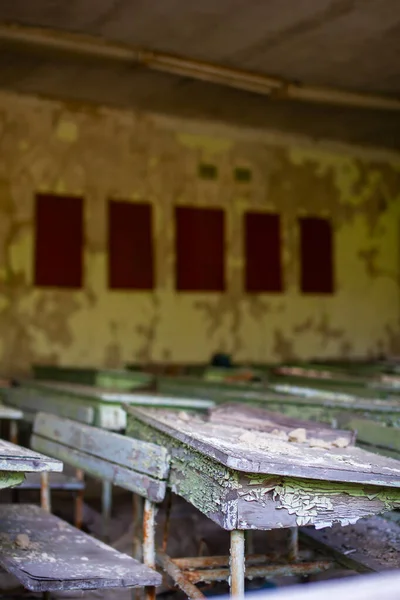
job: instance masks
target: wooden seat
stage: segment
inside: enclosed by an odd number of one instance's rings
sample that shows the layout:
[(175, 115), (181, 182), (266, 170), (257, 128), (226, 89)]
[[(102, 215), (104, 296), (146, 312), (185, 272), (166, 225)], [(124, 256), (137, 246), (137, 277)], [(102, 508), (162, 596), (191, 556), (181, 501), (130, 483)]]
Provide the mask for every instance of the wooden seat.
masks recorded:
[[(66, 475), (62, 473), (51, 473), (48, 477), (48, 485), (51, 490), (77, 492), (85, 489), (85, 482), (75, 477)], [(22, 490), (20, 489), (36, 491), (41, 489), (41, 473), (27, 473), (24, 481), (15, 490)]]
[[(156, 505), (165, 498), (171, 457), (166, 449), (150, 442), (146, 442), (45, 413), (38, 413), (35, 419), (31, 443), (32, 447), (79, 469), (96, 478), (124, 488), (134, 493), (135, 511), (135, 533), (140, 521), (138, 497), (145, 498), (143, 513), (143, 561), (149, 568), (155, 568), (156, 561), (155, 550), (155, 525)], [(146, 589), (146, 598), (151, 599), (155, 598), (155, 588), (152, 583)]]
[(155, 586), (161, 584), (161, 577), (157, 572), (132, 558), (119, 552), (77, 529), (35, 505), (1, 504), (0, 509), (0, 565), (18, 579), (26, 589), (37, 592), (68, 590), (82, 590), (117, 587), (132, 587)]

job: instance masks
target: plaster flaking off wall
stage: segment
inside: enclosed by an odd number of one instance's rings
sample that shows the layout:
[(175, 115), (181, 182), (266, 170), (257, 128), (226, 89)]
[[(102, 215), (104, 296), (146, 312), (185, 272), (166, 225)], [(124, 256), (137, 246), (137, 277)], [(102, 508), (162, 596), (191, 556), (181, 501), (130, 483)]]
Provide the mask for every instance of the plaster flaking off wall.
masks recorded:
[[(266, 140), (236, 135), (235, 130), (226, 130), (225, 136), (209, 134), (210, 125), (188, 128), (186, 121), (168, 121), (149, 115), (67, 104), (2, 93), (0, 99), (0, 362), (3, 373), (26, 370), (32, 362), (53, 362), (65, 364), (120, 366), (127, 361), (162, 361), (191, 362), (207, 360), (214, 350), (232, 352), (236, 360), (269, 361), (316, 356), (357, 356), (399, 350), (399, 282), (400, 162), (367, 159), (289, 142), (278, 145)], [(37, 192), (77, 194), (85, 197), (85, 287), (80, 291), (34, 289), (33, 285), (34, 197)], [(177, 294), (174, 290), (174, 233), (173, 210), (176, 204), (215, 206), (226, 208), (227, 240), (227, 292), (223, 294)], [(154, 209), (157, 290), (153, 293), (108, 291), (107, 286), (107, 239), (106, 206), (109, 197), (153, 203)], [(285, 288), (284, 294), (250, 296), (243, 293), (242, 214), (249, 208), (278, 212), (282, 215)], [(335, 232), (335, 267), (337, 292), (331, 297), (300, 295), (296, 217), (306, 215), (331, 217)], [(204, 181), (197, 177), (199, 161), (217, 165), (219, 175), (217, 181)], [(252, 171), (252, 182), (246, 184), (234, 182), (233, 168), (247, 165)]]

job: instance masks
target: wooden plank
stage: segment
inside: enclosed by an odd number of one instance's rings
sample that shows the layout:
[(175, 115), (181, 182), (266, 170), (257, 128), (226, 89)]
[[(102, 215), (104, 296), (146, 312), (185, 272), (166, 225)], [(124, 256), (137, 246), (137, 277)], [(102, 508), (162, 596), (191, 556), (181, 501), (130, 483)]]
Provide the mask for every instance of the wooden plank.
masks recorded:
[[(361, 395), (363, 391), (374, 380), (368, 380), (364, 377), (356, 376), (344, 373), (321, 370), (305, 369), (297, 367), (281, 366), (273, 370), (272, 374), (268, 380), (277, 384), (287, 384), (297, 386), (302, 386), (315, 387), (319, 389), (333, 390), (337, 390), (343, 387), (349, 391)], [(374, 383), (379, 384), (378, 380)]]
[(22, 411), (17, 409), (0, 404), (0, 420), (20, 420), (24, 417)]
[(226, 530), (240, 529), (273, 529), (279, 527), (294, 527), (306, 524), (315, 524), (321, 527), (330, 525), (336, 522), (347, 524), (355, 519), (380, 513), (400, 505), (400, 489), (326, 481), (323, 472), (321, 480), (311, 480), (271, 475), (242, 473), (226, 466), (139, 419), (129, 415), (127, 435), (132, 435), (145, 440), (161, 444), (168, 448), (171, 454), (171, 469), (168, 483), (172, 491), (180, 495), (208, 517)]
[(389, 427), (384, 424), (374, 422), (370, 420), (344, 415), (339, 420), (342, 425), (357, 432), (357, 439), (372, 446), (376, 446), (394, 451), (400, 453), (400, 430), (396, 427)]
[(64, 469), (61, 462), (52, 458), (43, 455), (30, 449), (24, 448), (0, 439), (0, 471), (36, 472), (42, 472), (49, 471), (60, 472)]
[(360, 416), (367, 415), (379, 422), (392, 424), (400, 427), (400, 403), (398, 397), (394, 400), (372, 399), (378, 395), (372, 393), (372, 398), (361, 398), (354, 395), (328, 391), (322, 393), (318, 390), (303, 387), (286, 385), (278, 388), (282, 392), (274, 391), (271, 386), (264, 389), (256, 384), (250, 386), (221, 384), (207, 384), (198, 379), (181, 377), (177, 378), (165, 377), (158, 380), (158, 389), (164, 393), (172, 393), (178, 396), (190, 396), (210, 399), (217, 403), (230, 402), (237, 402), (255, 406), (261, 406), (294, 418), (305, 419), (328, 423), (333, 426), (337, 427), (337, 415), (341, 412), (351, 413)]
[(131, 405), (146, 406), (157, 408), (196, 409), (206, 410), (213, 407), (216, 404), (210, 400), (194, 398), (177, 398), (173, 396), (169, 396), (158, 394), (145, 393), (143, 394), (119, 394), (103, 393), (101, 397), (105, 401), (118, 402)]
[(166, 448), (93, 427), (88, 426), (50, 414), (38, 413), (35, 420), (33, 432), (37, 436), (48, 439), (55, 443), (72, 448), (78, 451), (128, 468), (132, 468), (141, 473), (160, 479), (165, 479), (169, 469), (169, 457)]
[(349, 401), (321, 398), (316, 395), (312, 397), (301, 397), (293, 395), (274, 395), (254, 391), (236, 392), (230, 391), (226, 393), (219, 393), (219, 402), (231, 400), (257, 406), (263, 406), (269, 410), (278, 412), (294, 418), (307, 419), (327, 423), (335, 427), (345, 418), (354, 416), (364, 418), (366, 417), (385, 424), (400, 427), (400, 402), (386, 401), (353, 399)]
[[(65, 475), (61, 473), (51, 473), (48, 478), (48, 487), (52, 490), (80, 491), (85, 489), (85, 482), (82, 480), (75, 477)], [(37, 490), (41, 490), (41, 476), (37, 473), (28, 473), (24, 480), (18, 487), (18, 489)]]
[(400, 460), (400, 455), (398, 451), (391, 450), (377, 446), (372, 445), (361, 442), (358, 442), (357, 445), (367, 451), (372, 453), (381, 455), (389, 458), (393, 458), (397, 460)]
[[(126, 429), (126, 413), (119, 405), (105, 405), (99, 403), (95, 408), (95, 416), (93, 424), (94, 426), (111, 431), (122, 431)], [(71, 402), (79, 402), (79, 399), (76, 400), (71, 398)]]
[(318, 398), (326, 400), (350, 402), (358, 400), (363, 401), (374, 400), (391, 401), (395, 401), (399, 402), (399, 395), (392, 389), (388, 390), (384, 389), (362, 388), (356, 391), (354, 388), (347, 386), (339, 386), (335, 389), (333, 386), (328, 389), (321, 384), (317, 385), (293, 384), (289, 382), (281, 381), (277, 383), (270, 383), (267, 388), (274, 392), (298, 396), (302, 396), (308, 398)]
[[(28, 505), (0, 505), (0, 565), (15, 576), (28, 589), (35, 592), (120, 587), (135, 587), (161, 584), (161, 576), (153, 570), (76, 529), (55, 516), (48, 513), (36, 506)], [(27, 536), (24, 540), (25, 546), (17, 543), (21, 534)]]
[(196, 415), (185, 416), (171, 411), (133, 408), (126, 406), (128, 413), (143, 422), (207, 456), (237, 471), (281, 475), (335, 481), (341, 481), (383, 486), (400, 487), (400, 462), (369, 453), (359, 448), (349, 447), (344, 449), (333, 448), (328, 451), (313, 447), (279, 440), (263, 432), (259, 432), (250, 439), (247, 430), (231, 426), (216, 425), (208, 422), (200, 416)]
[(125, 390), (144, 388), (152, 385), (154, 378), (151, 374), (144, 372), (132, 372), (128, 370), (104, 369), (99, 369), (73, 366), (71, 367), (66, 366), (34, 365), (33, 368), (34, 377), (38, 380), (50, 380), (69, 383), (67, 382), (89, 385)]
[(107, 390), (93, 386), (42, 381), (32, 381), (26, 380), (18, 387), (13, 388), (5, 394), (5, 402), (20, 407), (24, 412), (24, 418), (32, 422), (34, 418), (35, 410), (54, 414), (113, 431), (123, 431), (126, 427), (126, 413), (121, 407), (122, 403), (134, 404), (140, 406), (158, 406), (169, 407), (178, 409), (205, 410), (214, 405), (211, 401), (191, 399), (179, 399), (151, 394), (136, 394)]
[(304, 440), (308, 439), (321, 440), (334, 443), (338, 438), (345, 445), (354, 445), (355, 437), (353, 431), (338, 430), (334, 430), (325, 425), (304, 420), (296, 419), (261, 408), (233, 403), (228, 403), (216, 407), (209, 411), (209, 422), (218, 424), (235, 426), (256, 431), (263, 431), (268, 433), (275, 432), (280, 433), (284, 436), (297, 435), (304, 434)]
[(154, 502), (160, 502), (164, 499), (166, 490), (166, 481), (154, 478), (150, 476), (119, 465), (80, 451), (71, 448), (37, 435), (33, 435), (31, 441), (32, 446), (36, 449), (58, 458), (67, 464), (83, 470), (84, 471), (95, 478), (109, 481), (115, 485), (131, 491), (149, 499)]
[(62, 398), (47, 396), (42, 394), (38, 391), (25, 389), (21, 387), (13, 387), (2, 391), (5, 404), (20, 408), (31, 422), (36, 412), (47, 412), (84, 423), (91, 424), (94, 422), (94, 409), (90, 406), (82, 406), (78, 404), (68, 402), (68, 398)]
[(348, 525), (363, 518), (379, 514), (391, 509), (400, 507), (400, 489), (371, 486), (325, 480), (315, 480), (299, 478), (240, 474), (237, 488), (237, 524), (239, 528), (248, 529), (248, 524), (257, 529), (289, 528), (306, 525), (314, 525), (319, 528), (330, 527), (334, 524)]
[(252, 368), (238, 367), (239, 368), (229, 367), (231, 368), (208, 366), (210, 367), (205, 368), (203, 374), (203, 380), (210, 382), (225, 382), (227, 383), (232, 382), (241, 383), (262, 382), (265, 378), (265, 373), (261, 371), (258, 371)]
[(258, 382), (250, 383), (218, 381), (207, 381), (199, 377), (187, 376), (161, 376), (157, 378), (157, 390), (163, 394), (184, 395), (187, 397), (193, 396), (193, 397), (213, 399), (213, 395), (219, 391), (224, 392), (234, 391), (235, 393), (243, 391), (262, 391), (266, 392), (268, 391), (264, 384)]
[(127, 404), (142, 406), (170, 408), (176, 408), (180, 409), (184, 408), (207, 409), (215, 405), (212, 401), (193, 398), (179, 398), (147, 392), (140, 393), (136, 392), (126, 392), (98, 387), (67, 383), (60, 383), (49, 381), (33, 382), (35, 381), (25, 381), (21, 384), (26, 388), (39, 390), (47, 394), (61, 396), (65, 395), (70, 397), (82, 399), (95, 402), (97, 406), (101, 403), (118, 405)]
[(198, 452), (182, 445), (176, 440), (141, 421), (129, 416), (127, 434), (143, 440), (154, 442), (167, 447), (171, 455), (171, 464), (168, 485), (174, 493), (179, 495), (224, 529), (231, 530), (235, 528), (237, 524), (236, 497), (235, 486), (238, 476), (234, 471), (204, 456)]

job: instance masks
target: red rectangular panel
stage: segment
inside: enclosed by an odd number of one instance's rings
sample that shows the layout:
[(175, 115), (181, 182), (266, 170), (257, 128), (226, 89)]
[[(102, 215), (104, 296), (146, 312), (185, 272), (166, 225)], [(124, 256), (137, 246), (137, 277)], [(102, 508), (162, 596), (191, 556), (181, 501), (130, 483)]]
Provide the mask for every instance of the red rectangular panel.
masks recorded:
[(333, 240), (331, 222), (326, 219), (313, 217), (299, 218), (300, 228), (300, 248), (301, 270), (301, 291), (305, 293), (326, 294), (332, 294), (334, 290)]
[(245, 214), (244, 230), (245, 242), (245, 288), (247, 292), (252, 293), (281, 292), (283, 289), (282, 276), (281, 253), (280, 215), (257, 212), (249, 212)]
[(34, 279), (36, 286), (45, 287), (81, 288), (83, 276), (83, 201), (81, 197), (62, 196), (46, 194), (36, 194), (35, 235)]
[(152, 205), (145, 203), (135, 203), (120, 201), (109, 201), (109, 289), (153, 290), (154, 286), (154, 269), (152, 223)]
[(180, 291), (188, 291), (211, 292), (225, 290), (224, 254), (224, 213), (222, 209), (195, 208), (189, 207), (176, 207), (175, 211), (176, 225), (176, 289)]

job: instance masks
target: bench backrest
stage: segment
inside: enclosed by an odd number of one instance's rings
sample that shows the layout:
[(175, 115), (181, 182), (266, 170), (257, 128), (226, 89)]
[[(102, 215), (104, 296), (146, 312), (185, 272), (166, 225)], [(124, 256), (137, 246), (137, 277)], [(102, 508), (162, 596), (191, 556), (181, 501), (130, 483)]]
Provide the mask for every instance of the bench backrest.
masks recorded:
[(383, 423), (355, 415), (338, 415), (338, 423), (345, 426), (347, 429), (351, 429), (357, 433), (357, 441), (361, 444), (366, 444), (373, 452), (375, 447), (387, 451), (387, 455), (398, 459), (400, 455), (400, 428), (395, 426), (390, 427)]
[(169, 471), (170, 458), (166, 449), (160, 446), (83, 424), (47, 413), (38, 413), (35, 418), (31, 443), (33, 449), (45, 453), (79, 469), (96, 478), (109, 481), (116, 485), (136, 493), (154, 502), (161, 502), (165, 496), (166, 490), (166, 481)]
[(17, 386), (2, 390), (1, 394), (5, 404), (20, 409), (23, 413), (23, 419), (30, 423), (34, 422), (36, 414), (40, 411), (45, 412), (49, 412), (84, 423), (91, 424), (94, 422), (94, 408), (89, 405), (82, 405), (76, 402), (71, 402), (69, 397), (45, 394), (39, 389), (31, 389)]

